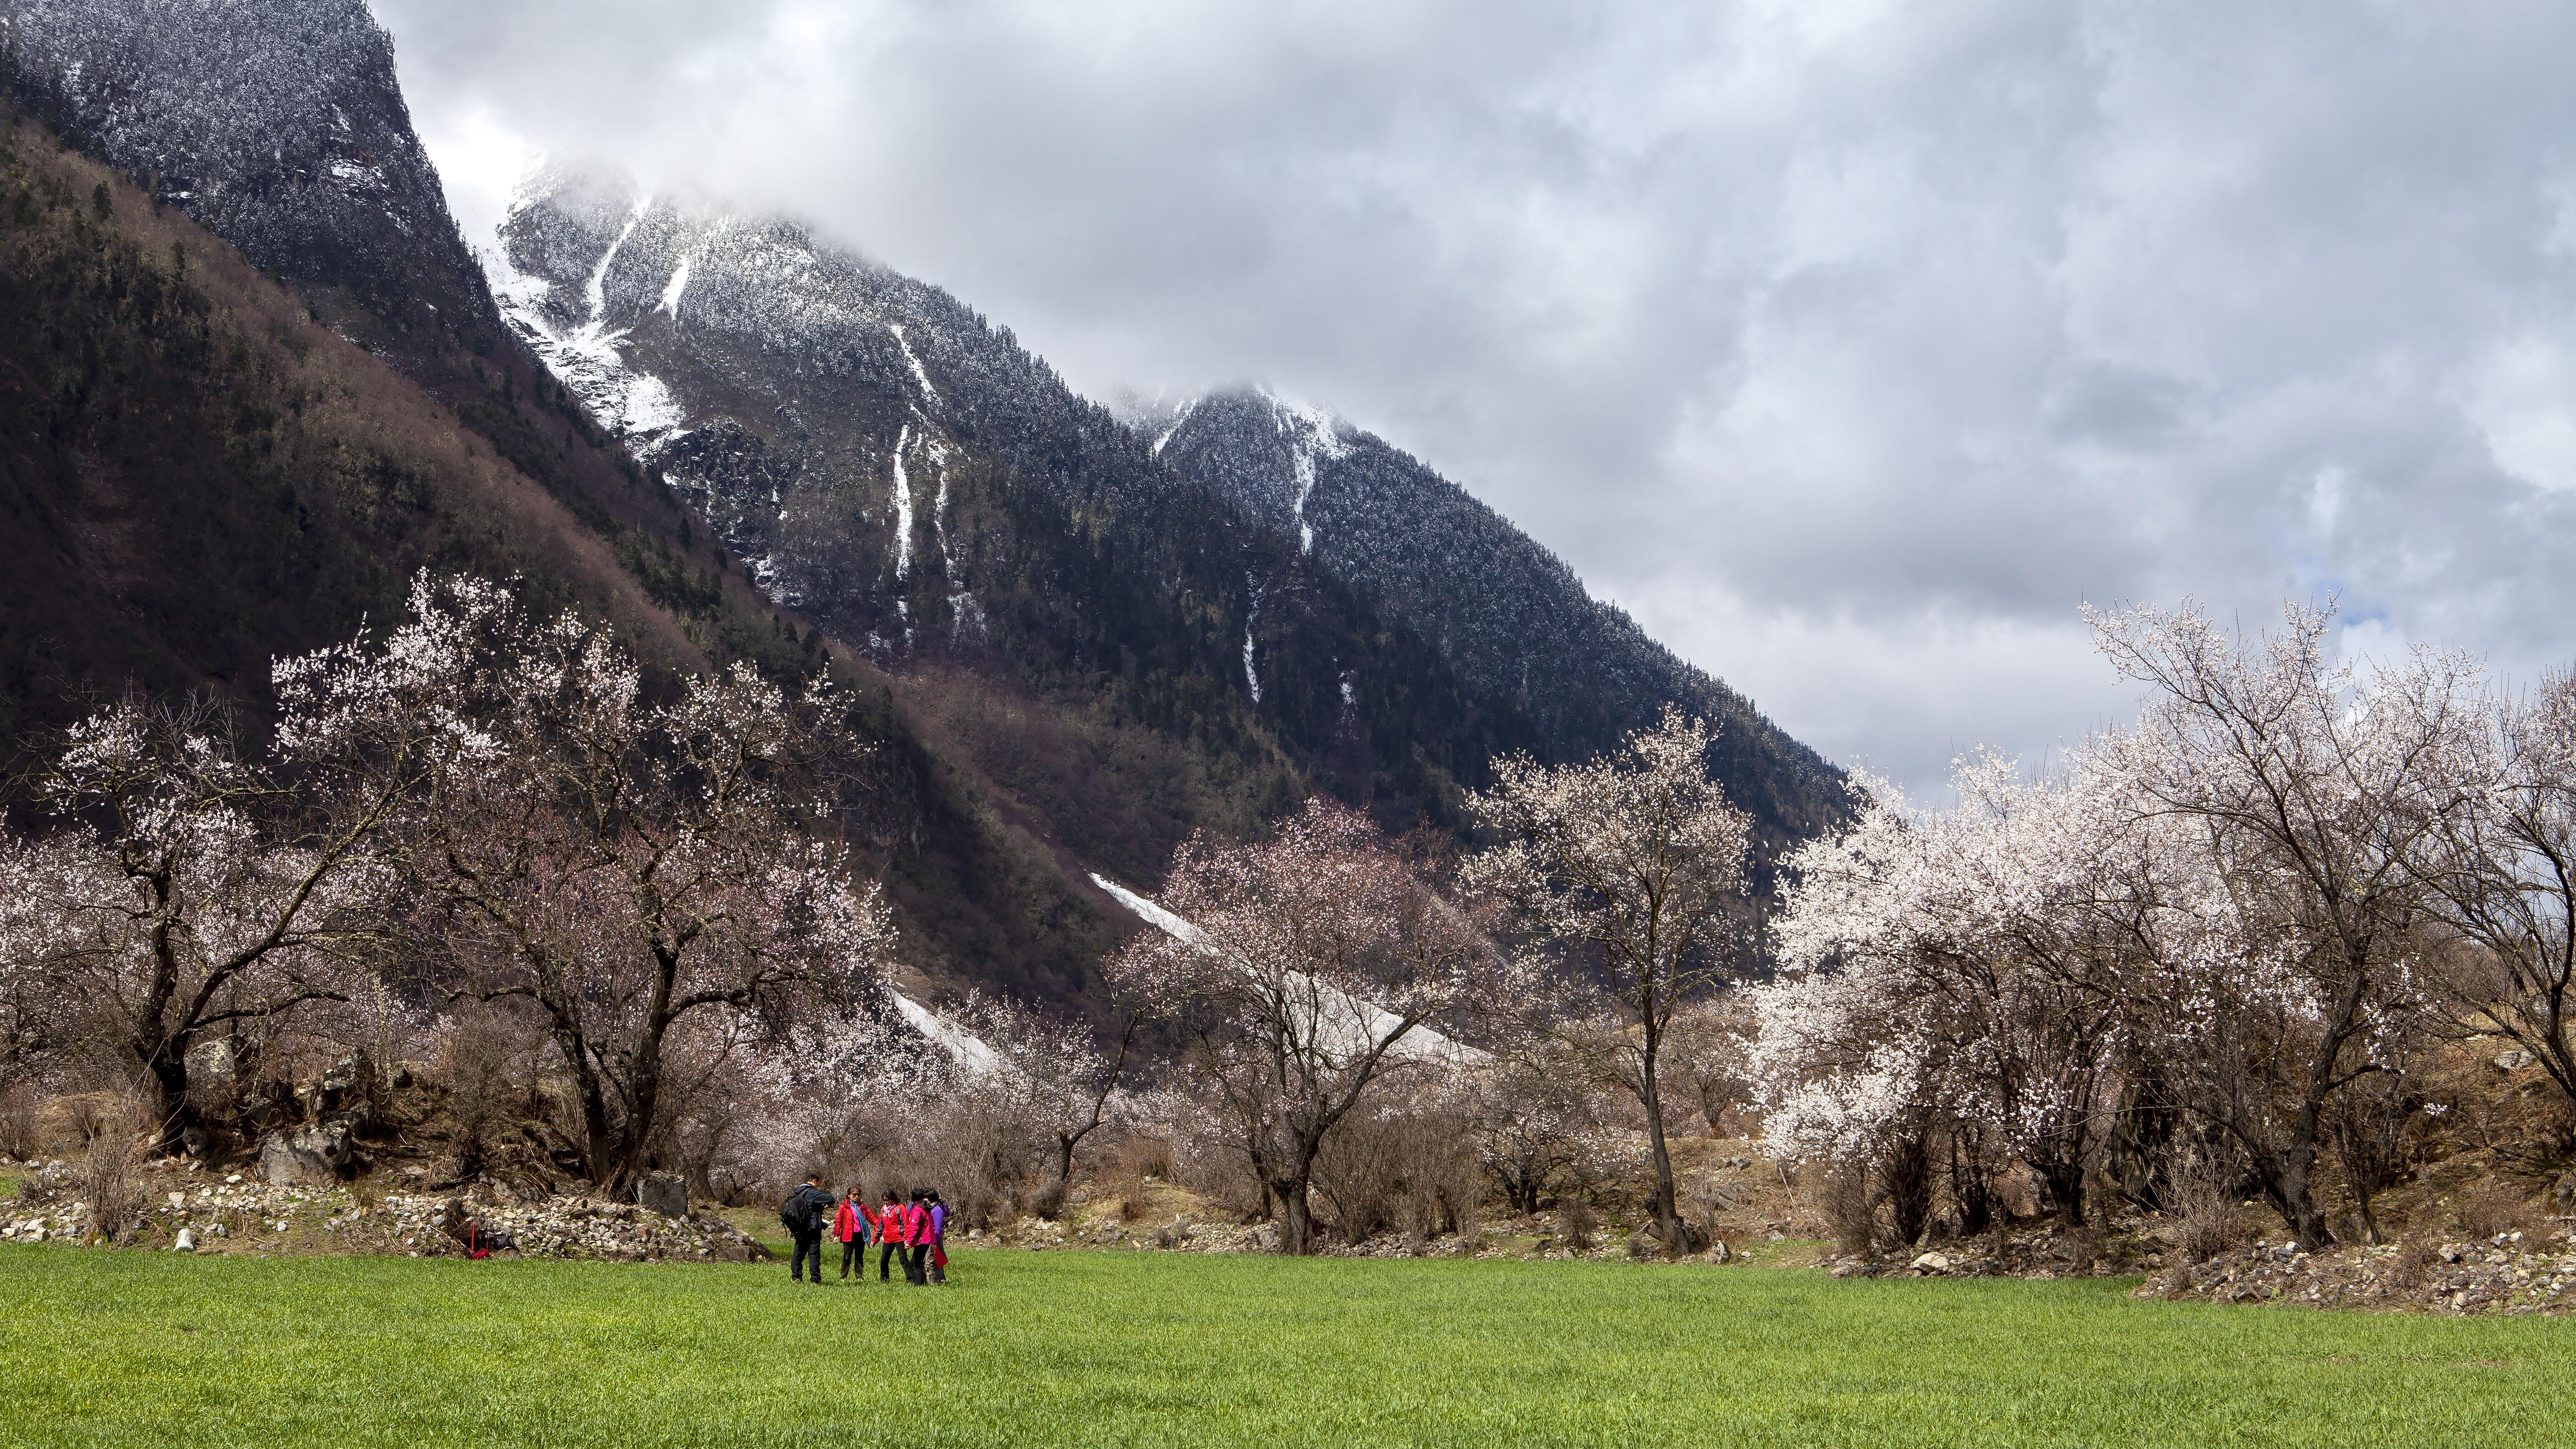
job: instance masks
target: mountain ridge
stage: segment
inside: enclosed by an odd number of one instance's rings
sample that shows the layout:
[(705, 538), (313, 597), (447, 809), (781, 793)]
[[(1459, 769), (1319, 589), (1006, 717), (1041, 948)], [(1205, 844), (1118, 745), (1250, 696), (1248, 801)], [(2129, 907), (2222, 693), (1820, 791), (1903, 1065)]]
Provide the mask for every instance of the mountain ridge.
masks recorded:
[(1666, 703), (1720, 725), (1716, 763), (1738, 803), (1752, 810), (1774, 846), (1813, 833), (1840, 819), (1846, 803), (1840, 772), (1761, 713), (1750, 700), (1655, 640), (1618, 605), (1595, 598), (1563, 560), (1460, 485), (1393, 445), (1321, 408), (1252, 385), (1212, 391), (1163, 409), (1139, 409), (1128, 421), (1159, 457), (1300, 536), (1301, 546), (1421, 633), (1475, 689), (1532, 713), (1542, 730), (1586, 753), (1608, 749), (1625, 733), (1650, 725)]

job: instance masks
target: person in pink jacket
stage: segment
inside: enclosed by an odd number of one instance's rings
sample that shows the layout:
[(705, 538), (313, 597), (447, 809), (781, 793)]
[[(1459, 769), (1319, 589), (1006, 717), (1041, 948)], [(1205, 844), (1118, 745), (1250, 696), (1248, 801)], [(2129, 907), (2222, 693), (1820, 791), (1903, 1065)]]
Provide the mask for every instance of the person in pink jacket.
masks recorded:
[(925, 1192), (915, 1189), (902, 1212), (908, 1251), (905, 1259), (908, 1284), (927, 1287), (927, 1259), (933, 1235), (932, 1222)]

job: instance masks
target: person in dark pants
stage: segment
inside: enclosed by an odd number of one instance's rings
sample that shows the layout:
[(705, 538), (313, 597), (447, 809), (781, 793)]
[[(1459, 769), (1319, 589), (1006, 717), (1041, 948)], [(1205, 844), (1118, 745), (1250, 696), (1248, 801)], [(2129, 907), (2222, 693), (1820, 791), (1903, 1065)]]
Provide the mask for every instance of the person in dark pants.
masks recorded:
[(853, 1274), (854, 1265), (859, 1278), (864, 1279), (865, 1249), (869, 1240), (868, 1220), (858, 1188), (853, 1186), (846, 1193), (835, 1214), (833, 1228), (843, 1248), (839, 1277), (846, 1282)]
[(890, 1281), (890, 1264), (899, 1256), (904, 1256), (908, 1266), (904, 1232), (904, 1208), (893, 1188), (883, 1194), (883, 1205), (876, 1219), (881, 1250), (879, 1265), (881, 1282)]
[(811, 1283), (821, 1285), (822, 1237), (831, 1217), (835, 1202), (821, 1187), (817, 1176), (811, 1176), (781, 1205), (781, 1221), (790, 1231), (795, 1246), (791, 1260), (791, 1282), (801, 1282), (806, 1264), (811, 1264)]
[(926, 1267), (931, 1238), (930, 1215), (923, 1190), (915, 1190), (903, 1211), (908, 1252), (905, 1258), (907, 1281), (911, 1286), (928, 1286)]
[(927, 1193), (927, 1219), (929, 1230), (929, 1282), (935, 1285), (944, 1284), (948, 1259), (944, 1251), (944, 1232), (949, 1211), (934, 1188)]

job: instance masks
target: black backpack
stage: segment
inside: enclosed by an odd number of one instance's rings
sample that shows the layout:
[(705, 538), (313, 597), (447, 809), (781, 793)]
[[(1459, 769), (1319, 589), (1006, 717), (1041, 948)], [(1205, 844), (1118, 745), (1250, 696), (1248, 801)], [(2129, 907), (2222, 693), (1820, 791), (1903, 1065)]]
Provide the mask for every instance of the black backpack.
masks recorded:
[(782, 1203), (779, 1213), (780, 1223), (793, 1234), (802, 1235), (813, 1227), (813, 1216), (805, 1188), (800, 1186)]

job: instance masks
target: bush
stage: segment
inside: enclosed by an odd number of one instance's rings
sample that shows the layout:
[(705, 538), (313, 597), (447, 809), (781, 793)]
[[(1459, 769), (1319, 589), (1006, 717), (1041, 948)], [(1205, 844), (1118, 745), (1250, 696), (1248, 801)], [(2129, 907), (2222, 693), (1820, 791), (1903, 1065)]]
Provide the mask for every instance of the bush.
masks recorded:
[(2539, 1222), (2533, 1206), (2528, 1198), (2505, 1182), (2486, 1182), (2466, 1191), (2451, 1203), (2455, 1226), (2464, 1237), (2481, 1240), (2491, 1239), (2499, 1234), (2532, 1229)]
[(0, 1156), (29, 1160), (41, 1154), (43, 1141), (40, 1123), (43, 1104), (37, 1088), (32, 1083), (19, 1083), (0, 1091)]
[(1331, 1225), (1347, 1242), (1358, 1243), (1394, 1228), (1403, 1231), (1417, 1246), (1443, 1234), (1470, 1230), (1480, 1207), (1484, 1177), (1466, 1115), (1436, 1097), (1396, 1103), (1371, 1116), (1349, 1116), (1327, 1136), (1315, 1165), (1315, 1189), (1328, 1206)]
[(142, 1170), (146, 1153), (142, 1142), (153, 1126), (152, 1114), (140, 1101), (119, 1095), (98, 1093), (83, 1103), (87, 1142), (80, 1161), (78, 1184), (88, 1211), (87, 1232), (119, 1243), (129, 1240), (143, 1201)]
[(1049, 1179), (1026, 1190), (1020, 1198), (1019, 1209), (1024, 1214), (1052, 1221), (1062, 1217), (1066, 1203), (1067, 1191), (1064, 1183)]
[(2205, 1261), (2244, 1241), (2246, 1229), (2236, 1194), (2238, 1186), (2236, 1176), (2221, 1164), (2197, 1157), (2173, 1172), (2171, 1193), (2174, 1245), (2192, 1261)]
[(1839, 1255), (1863, 1258), (1871, 1254), (1877, 1236), (1875, 1203), (1870, 1194), (1866, 1171), (1858, 1165), (1830, 1165), (1818, 1187), (1818, 1206)]
[(1561, 1202), (1556, 1213), (1558, 1228), (1568, 1247), (1577, 1252), (1586, 1251), (1592, 1246), (1593, 1237), (1599, 1226), (1598, 1212), (1590, 1202), (1577, 1198)]

